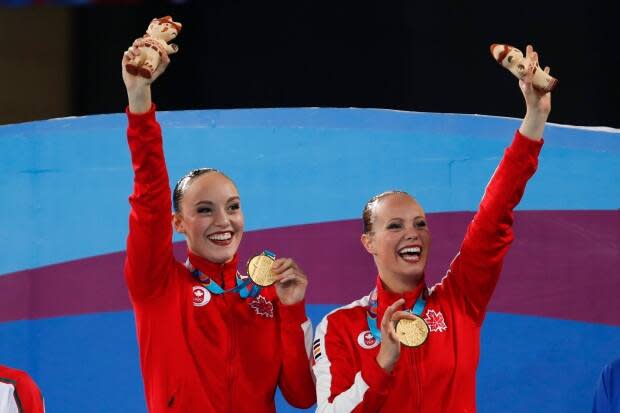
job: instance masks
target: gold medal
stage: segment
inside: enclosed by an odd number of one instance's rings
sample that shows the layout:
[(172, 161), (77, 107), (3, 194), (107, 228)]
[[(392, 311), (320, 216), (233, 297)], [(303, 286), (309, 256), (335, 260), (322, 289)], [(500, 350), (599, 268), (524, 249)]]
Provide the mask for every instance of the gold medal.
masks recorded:
[(399, 339), (402, 344), (411, 347), (417, 347), (423, 344), (427, 340), (429, 333), (429, 328), (425, 321), (420, 317), (414, 314), (415, 319), (401, 319), (396, 326), (396, 332)]
[(253, 257), (248, 261), (247, 270), (248, 274), (255, 284), (262, 287), (270, 286), (276, 282), (276, 276), (272, 273), (271, 269), (275, 261), (274, 257), (263, 253)]

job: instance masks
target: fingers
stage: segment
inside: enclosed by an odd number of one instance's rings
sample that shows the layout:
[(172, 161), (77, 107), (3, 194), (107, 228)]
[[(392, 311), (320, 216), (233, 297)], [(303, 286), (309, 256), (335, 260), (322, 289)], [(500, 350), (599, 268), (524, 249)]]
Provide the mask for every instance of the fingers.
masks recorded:
[(290, 268), (283, 273), (276, 275), (277, 282), (282, 283), (286, 283), (292, 281), (298, 282), (307, 283), (307, 277), (301, 272), (294, 268)]
[(392, 319), (393, 315), (405, 302), (404, 297), (396, 301), (385, 310), (381, 323), (381, 331), (390, 331), (390, 326), (393, 331), (393, 326)]
[(123, 63), (123, 65), (129, 61), (139, 56), (140, 56), (140, 50), (138, 46), (136, 46), (136, 42), (134, 42), (134, 44), (127, 49), (123, 54), (122, 65)]
[(133, 41), (132, 46), (138, 48), (145, 45), (143, 38), (139, 38)]
[(278, 258), (280, 259), (276, 259), (272, 267), (272, 269), (273, 273), (277, 275), (282, 274), (287, 270), (290, 268), (294, 268), (298, 269), (298, 267), (296, 263), (290, 258)]
[(408, 311), (396, 311), (392, 316), (392, 320), (394, 324), (403, 319), (415, 320), (416, 318), (417, 317), (410, 312)]
[(275, 261), (272, 267), (272, 271), (276, 276), (278, 283), (285, 283), (293, 281), (307, 284), (307, 277), (295, 262), (292, 258), (280, 258)]
[(550, 73), (550, 67), (546, 66), (544, 69), (544, 72), (548, 74)]

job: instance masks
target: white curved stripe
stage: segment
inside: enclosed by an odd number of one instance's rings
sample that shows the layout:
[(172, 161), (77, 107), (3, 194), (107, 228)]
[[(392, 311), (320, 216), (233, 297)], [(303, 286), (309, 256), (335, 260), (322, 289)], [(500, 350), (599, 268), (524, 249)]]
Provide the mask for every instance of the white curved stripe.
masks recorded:
[(312, 345), (313, 337), (312, 324), (310, 320), (308, 319), (307, 318), (305, 322), (301, 324), (301, 326), (304, 336), (304, 341), (306, 352), (309, 359), (311, 356)]
[(20, 413), (15, 397), (15, 389), (13, 385), (8, 383), (4, 383), (0, 382), (0, 413)]
[(331, 388), (332, 378), (330, 369), (331, 367), (331, 362), (325, 346), (325, 337), (327, 333), (328, 325), (328, 317), (332, 314), (340, 310), (348, 309), (360, 306), (366, 306), (370, 303), (368, 295), (345, 306), (337, 308), (326, 315), (317, 327), (315, 338), (320, 341), (322, 355), (315, 362), (313, 369), (316, 380), (317, 404), (316, 413), (347, 413), (352, 411), (363, 399), (365, 393), (369, 387), (364, 381), (359, 371), (356, 373), (354, 382), (350, 388), (340, 394), (330, 403), (329, 398), (331, 394)]

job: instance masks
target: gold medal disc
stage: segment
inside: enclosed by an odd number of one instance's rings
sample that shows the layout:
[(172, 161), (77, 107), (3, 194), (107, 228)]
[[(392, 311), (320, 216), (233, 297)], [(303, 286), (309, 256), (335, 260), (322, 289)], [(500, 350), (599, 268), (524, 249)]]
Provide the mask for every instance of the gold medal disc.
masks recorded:
[(272, 257), (262, 254), (253, 257), (249, 260), (247, 268), (248, 274), (257, 286), (265, 287), (274, 284), (276, 281), (276, 276), (270, 271), (275, 261)]
[(401, 319), (396, 326), (396, 332), (399, 339), (402, 344), (411, 347), (417, 347), (423, 344), (427, 340), (429, 333), (429, 328), (425, 321), (420, 317), (414, 314), (415, 320), (405, 319)]

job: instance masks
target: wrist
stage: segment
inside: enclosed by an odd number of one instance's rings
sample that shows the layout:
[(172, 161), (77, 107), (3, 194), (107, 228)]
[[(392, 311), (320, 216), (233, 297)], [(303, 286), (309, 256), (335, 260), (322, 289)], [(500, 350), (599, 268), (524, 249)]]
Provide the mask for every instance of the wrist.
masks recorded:
[(150, 110), (152, 102), (151, 99), (150, 87), (147, 86), (134, 90), (127, 89), (128, 103), (129, 109), (131, 113), (138, 114), (146, 113)]
[(526, 108), (526, 113), (524, 117), (524, 118), (528, 118), (534, 120), (543, 121), (541, 122), (546, 122), (547, 119), (550, 113), (550, 110), (547, 110), (543, 109), (543, 110), (536, 108), (528, 108), (530, 107)]
[(541, 112), (537, 111), (532, 112), (528, 110), (525, 116), (519, 129), (519, 132), (524, 136), (534, 140), (538, 140), (542, 138), (548, 115), (548, 113)]
[(384, 356), (381, 352), (380, 350), (377, 355), (376, 360), (377, 364), (387, 373), (389, 374), (391, 373), (393, 369), (395, 364), (395, 360), (392, 360), (392, 358)]

